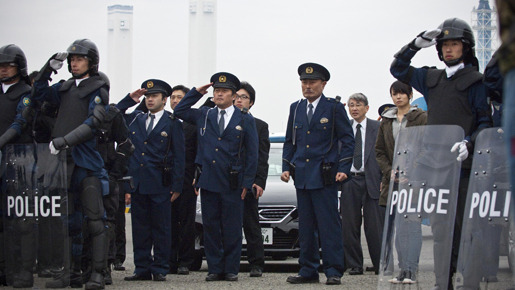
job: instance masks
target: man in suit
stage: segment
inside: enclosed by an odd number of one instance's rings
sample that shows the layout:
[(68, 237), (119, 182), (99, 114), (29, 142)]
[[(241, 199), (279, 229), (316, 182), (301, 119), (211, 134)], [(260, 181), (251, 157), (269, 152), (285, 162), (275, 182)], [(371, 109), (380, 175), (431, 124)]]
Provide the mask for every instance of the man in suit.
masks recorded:
[(145, 100), (149, 113), (136, 110), (126, 116), (126, 120), (129, 127), (130, 137), (135, 147), (134, 153), (130, 159), (129, 170), (129, 175), (133, 176), (135, 189), (131, 194), (131, 211), (135, 270), (133, 276), (125, 277), (125, 281), (135, 281), (144, 280), (165, 281), (169, 268), (169, 262), (171, 238), (171, 210), (170, 201), (173, 202), (182, 192), (184, 173), (184, 137), (181, 122), (164, 109), (168, 97), (171, 93), (171, 88), (166, 82), (155, 79), (151, 79), (142, 83), (141, 88), (129, 94), (116, 105), (124, 113), (128, 108), (137, 104), (142, 96), (146, 96)]
[(367, 97), (361, 93), (357, 93), (350, 96), (347, 103), (352, 120), (351, 122), (355, 138), (355, 145), (353, 163), (351, 170), (351, 179), (342, 186), (341, 207), (345, 261), (345, 265), (351, 275), (363, 275), (363, 254), (360, 240), (362, 219), (364, 223), (364, 229), (370, 255), (373, 265), (373, 271), (378, 272), (381, 252), (382, 232), (384, 221), (385, 209), (378, 204), (380, 193), (381, 172), (375, 157), (375, 145), (380, 122), (365, 117), (369, 107)]
[[(268, 174), (268, 162), (270, 147), (268, 124), (260, 119), (256, 118), (255, 119), (259, 142), (258, 168), (253, 186), (252, 193), (245, 196), (244, 203), (243, 227), (247, 244), (247, 256), (250, 267), (250, 277), (261, 277), (264, 267), (264, 250), (262, 233), (259, 221), (258, 208), (258, 200), (263, 194), (265, 187)], [(241, 89), (237, 91), (237, 96), (234, 105), (240, 109), (246, 108), (248, 110), (255, 104), (255, 89), (247, 82), (241, 82)]]
[[(197, 200), (197, 196), (192, 184), (193, 183), (195, 168), (195, 160), (197, 149), (197, 133), (195, 123), (182, 122), (182, 125), (185, 138), (185, 174), (182, 194), (171, 204), (172, 208), (172, 218), (171, 223), (172, 227), (171, 236), (170, 274), (188, 275), (191, 266), (194, 260), (195, 248), (195, 220)], [(172, 93), (170, 99), (170, 106), (173, 111), (177, 105), (190, 89), (182, 85), (178, 85), (172, 88)]]
[(319, 239), (323, 253), (323, 269), (327, 278), (326, 285), (339, 285), (344, 271), (344, 256), (340, 216), (338, 210), (338, 202), (337, 183), (346, 180), (350, 171), (352, 156), (354, 149), (354, 139), (349, 121), (343, 105), (339, 101), (325, 97), (323, 91), (330, 77), (329, 71), (324, 67), (315, 63), (306, 63), (299, 66), (298, 71), (304, 98), (291, 104), (283, 152), (283, 172), (281, 176), (282, 181), (288, 182), (291, 174), (294, 180), (297, 193), (299, 220), (299, 229), (300, 251), (299, 263), (301, 267), (298, 275), (288, 277), (287, 282), (294, 284), (319, 282), (318, 269), (320, 265)]
[[(240, 88), (240, 82), (236, 76), (225, 72), (213, 74), (209, 84), (190, 90), (175, 109), (175, 114), (184, 121), (195, 123), (199, 129), (198, 142), (199, 143), (197, 160), (203, 169), (197, 185), (201, 190), (201, 204), (204, 235), (204, 246), (208, 267), (208, 275), (205, 281), (216, 281), (220, 280), (237, 281), (240, 264), (242, 237), (243, 200), (248, 192), (250, 193), (256, 175), (258, 154), (258, 144), (256, 128), (254, 118), (245, 111), (240, 110), (233, 105), (236, 93)], [(213, 100), (215, 108), (202, 107), (198, 109), (190, 108), (205, 94), (210, 86), (214, 87)]]

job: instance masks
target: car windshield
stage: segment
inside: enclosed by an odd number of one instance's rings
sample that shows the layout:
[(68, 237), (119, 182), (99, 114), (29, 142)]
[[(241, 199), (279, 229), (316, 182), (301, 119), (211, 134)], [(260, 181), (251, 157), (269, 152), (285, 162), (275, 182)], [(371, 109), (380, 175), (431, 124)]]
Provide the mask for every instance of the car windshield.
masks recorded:
[(268, 176), (280, 176), (282, 173), (282, 148), (271, 148), (269, 154), (269, 165)]

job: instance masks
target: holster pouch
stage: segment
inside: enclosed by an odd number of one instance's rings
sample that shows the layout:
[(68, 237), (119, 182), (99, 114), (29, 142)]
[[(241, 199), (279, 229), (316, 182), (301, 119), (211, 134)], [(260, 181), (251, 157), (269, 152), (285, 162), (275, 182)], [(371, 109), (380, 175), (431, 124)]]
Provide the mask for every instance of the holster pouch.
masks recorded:
[(233, 190), (238, 189), (239, 177), (240, 172), (239, 167), (235, 166), (231, 166), (229, 172), (229, 179), (230, 189)]
[(335, 174), (333, 170), (334, 163), (330, 162), (322, 162), (321, 167), (324, 186), (331, 185), (335, 183)]
[(171, 171), (170, 167), (164, 167), (162, 170), (162, 185), (165, 186), (170, 186), (172, 182), (171, 177)]

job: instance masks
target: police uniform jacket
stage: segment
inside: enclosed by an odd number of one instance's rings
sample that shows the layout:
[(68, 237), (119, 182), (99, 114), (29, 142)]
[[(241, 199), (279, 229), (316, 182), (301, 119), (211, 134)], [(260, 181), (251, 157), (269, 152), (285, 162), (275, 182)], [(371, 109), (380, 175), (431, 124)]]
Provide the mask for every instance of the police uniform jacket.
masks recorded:
[[(307, 116), (307, 100), (303, 99), (295, 103), (291, 104), (283, 152), (283, 171), (288, 171), (292, 172), (290, 166), (295, 166), (295, 186), (299, 189), (319, 189), (324, 187), (321, 167), (323, 162), (328, 162), (333, 163), (333, 173), (335, 178), (337, 172), (342, 172), (349, 175), (354, 149), (354, 140), (353, 131), (346, 112), (343, 105), (335, 100), (327, 98), (322, 95), (312, 117), (311, 123), (308, 123)], [(340, 152), (338, 148), (339, 141), (342, 144)], [(333, 128), (334, 126), (334, 137), (331, 143)]]
[(202, 96), (194, 87), (185, 96), (177, 106), (174, 111), (179, 118), (191, 123), (195, 123), (197, 127), (199, 148), (196, 161), (202, 166), (202, 173), (199, 180), (198, 187), (214, 192), (226, 192), (230, 190), (229, 175), (231, 168), (239, 171), (238, 182), (238, 188), (252, 188), (256, 174), (257, 169), (258, 149), (258, 138), (254, 118), (249, 114), (243, 112), (236, 107), (234, 113), (221, 136), (219, 132), (218, 121), (218, 111), (217, 107), (213, 108), (203, 107), (196, 109), (191, 108)]
[[(97, 133), (92, 118), (94, 109), (96, 105), (106, 106), (109, 102), (109, 86), (100, 75), (94, 75), (81, 81), (77, 87), (76, 80), (72, 78), (66, 81), (49, 86), (50, 75), (52, 71), (45, 71), (45, 72), (39, 80), (34, 83), (34, 93), (32, 97), (37, 101), (47, 101), (52, 104), (60, 106), (55, 125), (51, 133), (53, 138), (64, 136), (82, 124), (92, 127), (93, 133)], [(104, 166), (103, 160), (96, 148), (96, 138), (92, 137), (91, 139), (72, 148), (72, 157), (75, 164), (83, 168), (96, 172), (102, 171)]]
[(22, 115), (24, 109), (30, 105), (30, 95), (31, 87), (23, 80), (21, 80), (11, 86), (6, 92), (0, 91), (0, 107), (2, 110), (0, 116), (0, 136), (4, 134), (7, 130), (9, 128), (16, 130), (18, 137), (10, 141), (9, 143), (26, 143), (31, 142), (30, 134), (22, 134), (23, 131), (26, 126), (32, 124), (27, 124), (27, 120)]
[[(136, 110), (131, 113), (126, 115), (126, 121), (129, 128), (129, 137), (134, 145), (135, 150), (129, 162), (129, 174), (133, 176), (135, 188), (138, 189), (140, 194), (160, 194), (174, 192), (182, 192), (185, 165), (184, 142), (184, 136), (181, 122), (173, 116), (170, 112), (166, 111), (154, 127), (150, 134), (147, 136), (146, 120), (149, 114)], [(137, 104), (128, 95), (116, 105), (123, 114), (130, 107)], [(165, 154), (167, 161), (166, 165), (170, 168), (169, 174), (171, 174), (171, 185), (167, 186), (163, 185), (163, 173)], [(166, 154), (168, 146), (170, 147), (167, 156)]]

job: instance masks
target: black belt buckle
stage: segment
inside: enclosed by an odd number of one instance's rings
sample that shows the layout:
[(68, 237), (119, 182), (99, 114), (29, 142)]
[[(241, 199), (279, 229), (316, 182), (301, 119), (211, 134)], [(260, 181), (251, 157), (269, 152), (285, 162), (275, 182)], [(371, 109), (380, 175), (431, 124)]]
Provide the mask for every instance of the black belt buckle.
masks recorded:
[(351, 176), (365, 176), (365, 173), (363, 172), (351, 172)]

